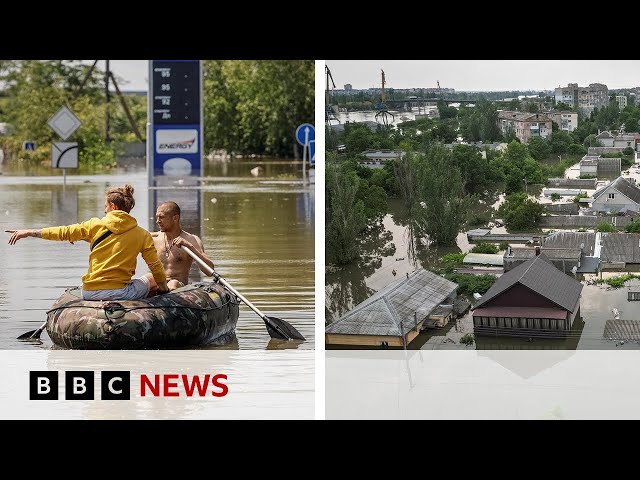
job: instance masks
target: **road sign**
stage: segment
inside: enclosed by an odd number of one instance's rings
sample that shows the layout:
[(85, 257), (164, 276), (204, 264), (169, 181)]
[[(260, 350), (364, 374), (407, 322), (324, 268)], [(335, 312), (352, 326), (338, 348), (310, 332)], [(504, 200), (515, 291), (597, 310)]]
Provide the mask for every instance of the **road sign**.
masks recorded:
[(303, 123), (297, 127), (295, 136), (299, 144), (304, 146), (308, 145), (311, 141), (315, 140), (315, 129), (313, 125), (307, 123)]
[(315, 165), (315, 140), (313, 140), (309, 142), (310, 152), (310, 163), (311, 165)]
[(26, 141), (24, 142), (23, 143), (23, 150), (28, 151), (35, 151), (35, 142), (31, 141)]
[(65, 106), (63, 106), (49, 119), (47, 123), (52, 130), (56, 133), (64, 140), (68, 139), (83, 123)]
[(52, 168), (78, 168), (78, 142), (58, 142), (52, 144)]

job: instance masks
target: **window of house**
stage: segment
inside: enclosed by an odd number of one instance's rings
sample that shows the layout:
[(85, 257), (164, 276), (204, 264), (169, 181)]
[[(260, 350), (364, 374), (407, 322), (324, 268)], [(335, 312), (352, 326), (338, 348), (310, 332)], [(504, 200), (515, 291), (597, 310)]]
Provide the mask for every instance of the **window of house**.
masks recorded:
[(609, 199), (614, 199), (615, 197), (615, 193), (609, 193), (608, 196)]

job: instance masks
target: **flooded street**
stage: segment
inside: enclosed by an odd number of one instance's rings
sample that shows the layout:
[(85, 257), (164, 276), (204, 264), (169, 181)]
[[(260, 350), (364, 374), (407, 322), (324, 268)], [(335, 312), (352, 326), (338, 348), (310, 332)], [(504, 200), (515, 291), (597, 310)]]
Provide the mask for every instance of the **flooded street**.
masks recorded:
[[(207, 254), (214, 261), (216, 271), (265, 314), (281, 318), (290, 323), (307, 338), (304, 343), (270, 340), (263, 319), (242, 303), (235, 337), (224, 345), (205, 348), (220, 349), (314, 349), (314, 249), (315, 185), (301, 182), (301, 164), (297, 162), (247, 159), (207, 164), (201, 185), (196, 187), (179, 184), (148, 190), (146, 170), (122, 172), (110, 175), (67, 175), (67, 186), (63, 186), (61, 176), (35, 176), (51, 170), (22, 173), (5, 170), (0, 179), (0, 224), (2, 235), (0, 250), (3, 266), (0, 270), (0, 349), (50, 349), (54, 346), (45, 331), (38, 344), (17, 341), (16, 337), (41, 325), (46, 318), (45, 313), (66, 288), (80, 285), (82, 276), (87, 270), (89, 247), (84, 241), (74, 244), (28, 238), (10, 247), (5, 229), (38, 228), (76, 223), (104, 215), (104, 193), (107, 187), (132, 183), (136, 204), (131, 213), (142, 227), (156, 231), (154, 204), (173, 199), (182, 207), (182, 225), (185, 230), (201, 237)], [(195, 266), (191, 268), (190, 281), (197, 281), (205, 277)], [(149, 271), (139, 256), (136, 277)], [(251, 174), (251, 169), (260, 167), (257, 177)]]

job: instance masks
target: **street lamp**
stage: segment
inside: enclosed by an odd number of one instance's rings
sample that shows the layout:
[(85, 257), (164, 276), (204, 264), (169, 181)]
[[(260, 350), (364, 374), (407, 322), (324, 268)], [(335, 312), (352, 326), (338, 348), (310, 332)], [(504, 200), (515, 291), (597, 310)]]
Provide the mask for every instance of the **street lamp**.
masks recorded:
[(560, 155), (558, 157), (559, 159), (560, 164), (562, 160), (562, 156)]

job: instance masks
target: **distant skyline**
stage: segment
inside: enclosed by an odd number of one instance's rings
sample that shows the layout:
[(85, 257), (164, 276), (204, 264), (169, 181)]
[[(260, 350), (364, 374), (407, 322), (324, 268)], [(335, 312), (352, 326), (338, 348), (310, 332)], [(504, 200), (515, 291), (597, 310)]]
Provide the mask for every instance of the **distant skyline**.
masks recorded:
[(559, 86), (565, 86), (569, 83), (578, 83), (581, 87), (593, 83), (603, 83), (610, 89), (628, 88), (640, 86), (640, 60), (325, 60), (338, 89), (343, 89), (345, 84), (350, 84), (356, 89), (379, 88), (381, 84), (381, 69), (385, 71), (386, 88), (437, 88), (438, 80), (442, 88), (450, 88), (461, 91), (551, 90)]

